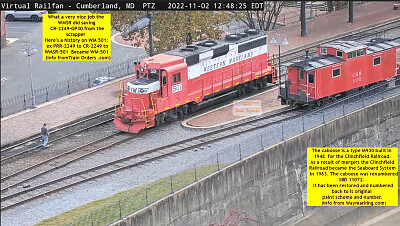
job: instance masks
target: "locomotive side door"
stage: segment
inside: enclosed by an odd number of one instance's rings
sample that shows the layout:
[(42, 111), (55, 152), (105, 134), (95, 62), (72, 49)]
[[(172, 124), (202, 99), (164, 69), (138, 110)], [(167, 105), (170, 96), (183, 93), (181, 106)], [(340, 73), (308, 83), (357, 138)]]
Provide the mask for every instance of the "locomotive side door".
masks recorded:
[(168, 75), (167, 71), (163, 70), (161, 71), (160, 84), (161, 84), (160, 95), (165, 98), (166, 97), (168, 96)]

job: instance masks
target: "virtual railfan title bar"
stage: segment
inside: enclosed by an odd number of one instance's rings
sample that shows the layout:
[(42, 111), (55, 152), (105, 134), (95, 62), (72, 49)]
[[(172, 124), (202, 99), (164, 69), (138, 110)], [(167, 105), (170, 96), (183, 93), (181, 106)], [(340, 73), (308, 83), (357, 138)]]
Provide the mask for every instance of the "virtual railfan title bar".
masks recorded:
[(189, 1), (144, 1), (113, 1), (95, 2), (91, 1), (69, 2), (51, 2), (17, 1), (1, 3), (1, 10), (19, 10), (23, 11), (36, 10), (48, 10), (52, 11), (63, 10), (210, 10), (214, 11), (221, 10), (227, 11), (236, 10), (263, 10), (264, 6), (263, 1)]

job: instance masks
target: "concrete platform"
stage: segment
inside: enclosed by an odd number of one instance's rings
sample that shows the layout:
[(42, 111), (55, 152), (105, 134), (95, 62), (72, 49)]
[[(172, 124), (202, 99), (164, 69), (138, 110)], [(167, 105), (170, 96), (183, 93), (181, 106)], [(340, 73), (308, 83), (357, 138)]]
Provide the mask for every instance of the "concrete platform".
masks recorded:
[[(49, 129), (59, 126), (83, 117), (115, 106), (117, 102), (117, 96), (120, 92), (119, 86), (121, 81), (130, 81), (131, 77), (123, 79), (125, 78), (117, 80), (112, 83), (106, 83), (102, 85), (81, 91), (40, 105), (34, 109), (30, 109), (5, 117), (1, 119), (1, 146), (2, 146), (39, 134), (42, 126), (45, 122)], [(50, 134), (49, 138), (51, 141), (51, 133)]]
[[(250, 114), (247, 116), (234, 116), (233, 112), (235, 107), (233, 103), (227, 105), (194, 117), (186, 120), (182, 124), (183, 126), (191, 128), (211, 128), (221, 126), (233, 122), (241, 120), (255, 116)], [(278, 92), (278, 86), (269, 90), (265, 91), (259, 94), (243, 99), (247, 101), (252, 100), (257, 100), (261, 101), (262, 113), (263, 114), (286, 107), (287, 106), (281, 105), (279, 98), (277, 100)]]
[[(107, 84), (79, 92), (41, 105), (37, 108), (24, 111), (1, 119), (1, 146), (3, 146), (34, 135), (39, 134), (41, 128), (43, 123), (47, 123), (50, 130), (55, 127), (94, 113), (114, 106), (117, 102), (116, 96), (119, 94), (119, 85), (120, 81), (114, 81), (113, 83)], [(307, 37), (300, 37), (300, 28), (299, 24), (268, 32), (270, 36), (275, 33), (285, 33), (290, 44), (281, 50), (284, 52), (308, 44), (337, 35), (341, 33), (375, 24), (391, 19), (396, 18), (400, 19), (400, 11), (393, 9), (393, 2), (372, 2), (361, 6), (355, 7), (355, 12), (354, 23), (350, 24), (347, 22), (348, 18), (348, 10), (343, 10), (315, 18), (307, 23), (308, 33)], [(266, 104), (277, 103), (276, 95), (258, 96)], [(202, 119), (198, 118), (190, 122), (192, 126), (212, 126), (209, 124), (205, 124), (205, 118)], [(225, 120), (236, 120), (227, 116), (214, 121), (214, 123), (219, 124), (226, 122)], [(277, 47), (269, 45), (268, 52), (273, 53), (277, 53)], [(215, 113), (210, 116), (205, 115), (202, 117), (215, 117)], [(126, 78), (127, 82), (132, 78)]]

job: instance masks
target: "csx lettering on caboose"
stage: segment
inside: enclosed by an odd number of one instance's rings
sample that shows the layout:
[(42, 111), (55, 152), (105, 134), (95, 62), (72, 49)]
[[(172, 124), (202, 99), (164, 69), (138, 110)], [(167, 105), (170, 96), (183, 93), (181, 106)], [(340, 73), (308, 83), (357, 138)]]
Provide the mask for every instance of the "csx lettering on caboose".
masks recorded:
[(396, 50), (399, 51), (399, 43), (386, 39), (377, 38), (368, 42), (362, 43), (354, 41), (336, 41), (322, 45), (317, 48), (317, 56), (309, 58), (307, 55), (305, 59), (299, 60), (285, 64), (287, 67), (287, 79), (279, 94), (282, 104), (311, 105), (322, 105), (347, 95), (358, 91), (377, 83), (383, 82), (390, 78), (398, 76), (398, 69), (400, 66), (400, 62), (396, 62)]

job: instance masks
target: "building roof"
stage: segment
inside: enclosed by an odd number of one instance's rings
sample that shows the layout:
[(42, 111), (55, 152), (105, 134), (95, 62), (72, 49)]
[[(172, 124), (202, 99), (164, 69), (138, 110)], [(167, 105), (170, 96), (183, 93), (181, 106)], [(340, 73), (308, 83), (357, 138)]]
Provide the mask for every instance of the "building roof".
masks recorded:
[(295, 67), (302, 68), (307, 71), (313, 70), (327, 66), (338, 63), (342, 62), (345, 60), (329, 55), (318, 55), (320, 56), (316, 56), (306, 59), (297, 60), (287, 63), (281, 65), (286, 66), (290, 66)]
[(367, 46), (359, 42), (353, 41), (335, 41), (319, 46), (322, 48), (327, 47), (331, 47), (342, 51), (346, 53), (349, 52), (362, 49), (367, 47)]

